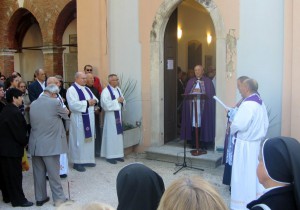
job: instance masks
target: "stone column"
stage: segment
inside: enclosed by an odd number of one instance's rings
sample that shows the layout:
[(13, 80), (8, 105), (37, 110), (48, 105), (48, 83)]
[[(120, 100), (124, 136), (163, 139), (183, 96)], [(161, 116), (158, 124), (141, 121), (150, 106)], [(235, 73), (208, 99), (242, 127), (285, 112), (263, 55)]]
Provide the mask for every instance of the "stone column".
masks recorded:
[(44, 69), (47, 74), (47, 76), (53, 76), (58, 74), (63, 76), (63, 60), (62, 55), (63, 57), (63, 52), (66, 48), (54, 46), (43, 46), (42, 49), (44, 57)]

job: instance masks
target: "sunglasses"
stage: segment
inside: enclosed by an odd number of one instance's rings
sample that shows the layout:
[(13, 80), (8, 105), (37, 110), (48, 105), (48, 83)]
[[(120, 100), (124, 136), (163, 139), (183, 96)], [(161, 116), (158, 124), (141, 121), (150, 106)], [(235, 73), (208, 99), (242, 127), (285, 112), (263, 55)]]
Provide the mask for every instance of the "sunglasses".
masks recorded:
[(86, 71), (90, 72), (94, 71), (91, 69), (86, 69)]

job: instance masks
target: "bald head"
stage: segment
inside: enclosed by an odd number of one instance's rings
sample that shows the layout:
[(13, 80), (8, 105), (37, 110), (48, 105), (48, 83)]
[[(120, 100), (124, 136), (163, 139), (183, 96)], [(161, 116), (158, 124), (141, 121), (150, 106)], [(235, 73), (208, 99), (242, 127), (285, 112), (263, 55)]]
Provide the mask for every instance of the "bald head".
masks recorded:
[(55, 77), (49, 77), (46, 82), (47, 86), (52, 85), (50, 84), (55, 84), (58, 88), (60, 85), (60, 84), (59, 80)]
[(94, 84), (94, 77), (91, 73), (87, 73), (86, 75), (86, 79), (87, 79), (86, 85), (92, 87)]
[(201, 65), (196, 65), (194, 68), (195, 75), (197, 78), (201, 78), (202, 77), (204, 73), (203, 66)]
[(82, 86), (85, 86), (86, 84), (86, 74), (83, 72), (76, 72), (75, 77), (75, 82), (78, 84)]

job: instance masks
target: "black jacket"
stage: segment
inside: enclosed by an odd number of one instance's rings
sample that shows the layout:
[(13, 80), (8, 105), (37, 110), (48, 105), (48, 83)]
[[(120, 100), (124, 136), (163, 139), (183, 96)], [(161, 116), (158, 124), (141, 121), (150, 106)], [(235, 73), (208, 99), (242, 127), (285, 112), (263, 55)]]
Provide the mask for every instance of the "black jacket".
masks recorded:
[(262, 210), (262, 208), (260, 207), (254, 207), (255, 205), (260, 204), (264, 204), (268, 206), (271, 210), (297, 210), (296, 202), (295, 199), (294, 194), (293, 187), (291, 184), (290, 186), (277, 188), (271, 190), (267, 192), (258, 199), (253, 201), (247, 205), (247, 208), (253, 210)]
[(9, 104), (5, 106), (0, 114), (0, 156), (5, 157), (22, 157), (24, 153), (24, 147), (28, 144), (28, 140), (26, 137), (26, 122), (23, 115), (22, 114), (16, 106), (12, 104)]

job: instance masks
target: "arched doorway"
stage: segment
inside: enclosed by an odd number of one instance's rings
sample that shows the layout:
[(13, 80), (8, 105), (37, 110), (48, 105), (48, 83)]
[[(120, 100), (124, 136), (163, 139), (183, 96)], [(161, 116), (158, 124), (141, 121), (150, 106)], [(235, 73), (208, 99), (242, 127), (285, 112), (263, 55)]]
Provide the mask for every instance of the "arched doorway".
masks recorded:
[[(171, 0), (167, 0), (159, 7), (152, 25), (151, 37), (150, 41), (151, 53), (150, 69), (151, 75), (151, 100), (152, 110), (151, 135), (152, 145), (164, 145), (164, 102), (165, 98), (164, 91), (164, 65), (165, 67), (164, 58), (164, 38), (166, 26), (172, 13), (182, 1), (180, 0), (175, 1)], [(218, 8), (213, 1), (204, 1), (198, 0), (197, 3), (203, 6), (208, 12), (214, 24), (216, 36), (216, 57), (217, 81), (216, 83), (218, 96), (225, 97), (226, 85), (225, 80), (226, 82), (226, 33), (222, 18), (218, 9)], [(218, 108), (216, 109), (216, 145), (221, 145), (221, 141), (224, 137), (225, 131), (225, 122), (224, 111)]]
[(24, 8), (20, 8), (13, 14), (8, 24), (9, 37), (11, 46), (9, 46), (17, 51), (14, 55), (14, 70), (20, 72), (22, 76), (24, 81), (33, 81), (33, 73), (36, 68), (43, 66), (43, 52), (39, 49), (43, 44), (41, 29), (37, 20), (31, 12)]

